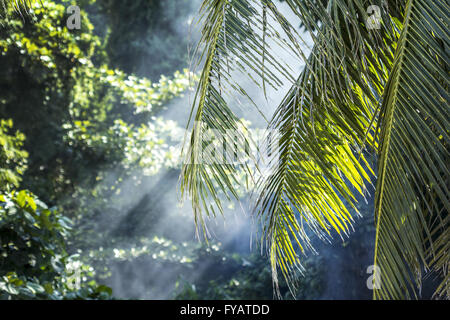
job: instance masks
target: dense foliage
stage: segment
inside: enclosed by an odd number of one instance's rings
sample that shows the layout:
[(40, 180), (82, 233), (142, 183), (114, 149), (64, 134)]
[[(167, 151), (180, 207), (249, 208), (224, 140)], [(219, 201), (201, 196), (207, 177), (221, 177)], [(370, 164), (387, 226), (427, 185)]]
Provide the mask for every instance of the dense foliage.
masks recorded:
[(14, 122), (1, 120), (0, 133), (0, 159), (2, 160), (0, 170), (2, 174), (0, 190), (0, 298), (5, 299), (29, 299), (33, 298), (48, 299), (79, 298), (86, 299), (91, 298), (95, 299), (108, 298), (111, 294), (111, 290), (104, 286), (98, 286), (93, 278), (89, 266), (81, 264), (74, 256), (69, 256), (66, 250), (66, 241), (71, 230), (71, 221), (54, 208), (50, 208), (29, 191), (17, 189), (26, 168), (27, 153), (21, 149), (25, 136), (19, 132), (10, 133)]
[[(107, 171), (113, 167), (117, 173), (117, 183), (132, 172), (136, 166), (152, 174), (173, 161), (173, 151), (163, 140), (176, 125), (153, 116), (167, 102), (185, 91), (189, 83), (187, 72), (176, 72), (172, 78), (162, 77), (156, 83), (108, 68), (101, 39), (93, 34), (94, 27), (83, 12), (81, 30), (70, 32), (65, 25), (67, 14), (64, 6), (51, 1), (43, 1), (44, 8), (36, 7), (32, 15), (23, 18), (10, 7), (7, 15), (1, 17), (0, 44), (0, 118), (12, 118), (18, 133), (10, 134), (13, 124), (12, 120), (1, 120), (0, 152), (1, 210), (1, 240), (2, 248), (1, 275), (4, 282), (2, 289), (7, 298), (35, 297), (44, 298), (58, 298), (91, 297), (104, 292), (109, 295), (110, 291), (103, 286), (96, 288), (92, 279), (93, 269), (68, 254), (66, 250), (68, 242), (74, 247), (81, 220), (89, 218), (98, 207), (106, 210), (109, 200), (107, 194), (115, 185), (99, 185)], [(84, 291), (80, 293), (70, 291), (67, 284), (69, 275), (74, 273), (85, 282), (90, 279), (89, 285), (78, 285)], [(33, 192), (19, 190), (19, 186)], [(34, 193), (50, 205), (40, 201)]]

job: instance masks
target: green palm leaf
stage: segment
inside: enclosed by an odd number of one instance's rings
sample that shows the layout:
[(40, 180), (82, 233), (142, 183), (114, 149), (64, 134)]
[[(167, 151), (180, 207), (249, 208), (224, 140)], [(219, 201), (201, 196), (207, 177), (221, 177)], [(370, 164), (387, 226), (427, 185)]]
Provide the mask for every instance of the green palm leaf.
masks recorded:
[(42, 6), (42, 1), (40, 0), (0, 0), (0, 14), (2, 14), (2, 10), (6, 14), (8, 10), (8, 7), (12, 8), (21, 15), (26, 15), (30, 14), (30, 10), (35, 3), (40, 3)]
[[(197, 54), (198, 59), (194, 66), (202, 65), (203, 69), (198, 86), (192, 111), (188, 126), (192, 123), (193, 129), (190, 138), (186, 143), (186, 159), (182, 169), (181, 190), (184, 196), (189, 195), (193, 205), (196, 223), (202, 226), (205, 234), (206, 232), (202, 211), (208, 216), (215, 216), (217, 212), (223, 213), (223, 207), (219, 193), (225, 194), (229, 198), (238, 198), (235, 186), (238, 182), (238, 168), (228, 163), (220, 163), (211, 155), (205, 155), (204, 151), (208, 144), (204, 137), (213, 129), (228, 142), (233, 142), (236, 148), (225, 152), (231, 157), (235, 149), (246, 150), (252, 141), (246, 133), (246, 129), (229, 106), (227, 100), (230, 90), (239, 92), (258, 110), (256, 105), (239, 82), (233, 79), (233, 72), (244, 71), (248, 78), (258, 85), (261, 83), (254, 78), (261, 78), (262, 87), (271, 86), (277, 89), (285, 79), (294, 82), (288, 67), (280, 63), (273, 53), (266, 41), (268, 37), (284, 42), (267, 22), (268, 17), (273, 16), (273, 5), (271, 1), (219, 0), (203, 1), (200, 11), (200, 18), (203, 26), (201, 39), (196, 54), (203, 48), (203, 54)], [(209, 198), (214, 199), (210, 203)]]
[(450, 256), (449, 258), (450, 246), (450, 231), (449, 233), (450, 216), (447, 214), (446, 218), (442, 221), (437, 222), (431, 233), (433, 238), (436, 236), (436, 240), (434, 241), (433, 246), (429, 246), (428, 252), (428, 256), (430, 259), (430, 264), (432, 268), (441, 278), (441, 282), (436, 290), (435, 295), (436, 298), (444, 298), (448, 300), (450, 299), (450, 275), (449, 264)]
[[(429, 268), (429, 256), (438, 269), (447, 270), (450, 259), (448, 248), (448, 224), (449, 198), (448, 181), (449, 173), (448, 162), (449, 156), (448, 145), (449, 141), (448, 72), (448, 37), (449, 7), (445, 1), (410, 0), (407, 4), (404, 26), (398, 45), (394, 65), (384, 94), (380, 117), (380, 143), (378, 169), (379, 174), (376, 196), (376, 217), (377, 231), (375, 255), (375, 263), (380, 269), (381, 290), (374, 290), (374, 298), (395, 299), (417, 297), (421, 282), (423, 271)], [(448, 274), (445, 270), (445, 278), (441, 290), (448, 290)]]
[[(270, 126), (279, 131), (279, 161), (273, 164), (272, 175), (257, 184), (256, 215), (260, 217), (271, 258), (275, 286), (277, 282), (277, 268), (281, 269), (289, 284), (294, 284), (292, 274), (301, 267), (300, 259), (296, 252), (304, 252), (308, 249), (313, 250), (309, 236), (313, 233), (324, 239), (330, 238), (333, 231), (340, 235), (348, 235), (353, 221), (352, 215), (345, 202), (357, 213), (355, 192), (365, 195), (365, 184), (370, 181), (368, 171), (372, 171), (363, 155), (359, 160), (357, 149), (367, 139), (370, 146), (375, 147), (369, 128), (392, 64), (395, 41), (398, 35), (397, 29), (389, 18), (378, 34), (370, 34), (357, 16), (349, 17), (347, 24), (339, 23), (345, 12), (357, 12), (367, 4), (363, 1), (331, 1), (327, 9), (310, 1), (287, 1), (313, 36), (315, 46), (305, 68), (298, 80), (275, 113)], [(314, 23), (317, 17), (324, 21), (320, 28)]]

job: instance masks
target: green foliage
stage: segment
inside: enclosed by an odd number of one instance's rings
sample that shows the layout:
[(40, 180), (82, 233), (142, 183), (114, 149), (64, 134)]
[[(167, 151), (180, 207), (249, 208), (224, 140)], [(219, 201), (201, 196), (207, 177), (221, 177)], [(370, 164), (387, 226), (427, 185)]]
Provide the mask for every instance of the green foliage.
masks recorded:
[(14, 296), (21, 297), (41, 297), (45, 294), (52, 294), (55, 290), (55, 286), (58, 282), (57, 277), (62, 273), (64, 266), (63, 256), (64, 252), (64, 239), (69, 231), (68, 220), (50, 210), (26, 191), (14, 192), (10, 195), (2, 195), (0, 199), (0, 237), (2, 262), (0, 269), (0, 276), (2, 277), (1, 290), (3, 294), (9, 294), (9, 298)]
[(33, 5), (39, 1), (37, 0), (0, 0), (0, 15), (3, 15), (8, 13), (8, 8), (12, 8), (18, 13), (22, 15), (25, 14), (30, 14), (31, 8), (32, 10), (32, 5)]
[[(216, 217), (216, 212), (222, 212), (222, 200), (213, 186), (215, 182), (223, 193), (238, 198), (232, 179), (236, 182), (237, 168), (216, 163), (207, 166), (196, 161), (204, 149), (203, 132), (214, 128), (225, 134), (228, 128), (239, 132), (239, 149), (244, 150), (247, 141), (229, 100), (230, 91), (249, 100), (259, 110), (256, 104), (242, 87), (247, 83), (233, 72), (238, 71), (259, 86), (261, 94), (266, 94), (266, 86), (280, 89), (284, 78), (293, 85), (276, 110), (268, 127), (279, 135), (269, 142), (275, 156), (269, 160), (272, 170), (258, 181), (254, 211), (262, 226), (263, 241), (270, 252), (273, 278), (277, 285), (279, 270), (294, 289), (293, 276), (301, 266), (301, 254), (313, 249), (311, 235), (327, 240), (336, 234), (342, 237), (348, 235), (357, 212), (357, 195), (365, 196), (374, 171), (378, 172), (375, 202), (376, 231), (375, 254), (376, 277), (380, 276), (382, 289), (374, 290), (374, 298), (393, 299), (419, 297), (424, 273), (432, 269), (440, 274), (440, 284), (435, 296), (450, 298), (448, 235), (450, 199), (448, 184), (449, 131), (448, 110), (448, 35), (449, 7), (447, 1), (405, 0), (357, 0), (351, 1), (285, 0), (292, 15), (301, 22), (306, 34), (300, 34), (272, 0), (204, 0), (201, 7), (202, 27), (198, 63), (203, 67), (198, 89), (192, 108), (192, 121), (196, 122), (187, 143), (186, 161), (181, 176), (181, 191), (191, 199), (196, 222), (204, 228), (204, 215)], [(305, 66), (299, 74), (289, 68), (289, 64), (281, 61), (271, 47), (274, 42), (304, 62)], [(376, 168), (366, 161), (365, 155), (375, 151), (378, 157)], [(367, 9), (374, 4), (380, 9), (379, 16), (369, 14)], [(303, 48), (311, 41), (313, 46), (306, 56)]]
[(142, 128), (166, 102), (181, 94), (189, 85), (189, 78), (195, 78), (187, 72), (176, 72), (173, 78), (162, 77), (157, 83), (127, 75), (120, 71), (107, 69), (100, 39), (93, 34), (93, 27), (84, 12), (82, 16), (82, 29), (70, 33), (65, 26), (65, 7), (50, 1), (43, 1), (43, 8), (36, 6), (30, 21), (24, 21), (13, 12), (1, 20), (5, 27), (0, 30), (0, 89), (0, 117), (12, 116), (18, 129), (28, 137), (24, 147), (30, 151), (29, 174), (24, 180), (24, 185), (48, 202), (55, 202), (64, 195), (72, 193), (76, 186), (86, 182), (86, 167), (91, 172), (101, 168), (112, 167), (126, 157), (123, 147), (127, 143), (116, 129), (120, 121), (135, 131), (134, 135), (143, 137), (142, 130), (150, 133), (151, 127)]
[[(0, 136), (0, 169), (3, 195), (1, 235), (5, 237), (1, 244), (16, 246), (9, 236), (13, 233), (18, 240), (33, 237), (42, 247), (34, 246), (32, 251), (35, 256), (42, 256), (33, 275), (25, 274), (22, 270), (29, 268), (25, 260), (30, 254), (21, 247), (13, 254), (7, 254), (4, 261), (2, 298), (11, 299), (31, 298), (60, 299), (106, 298), (111, 295), (109, 288), (96, 285), (94, 279), (99, 277), (90, 264), (95, 259), (79, 260), (85, 257), (73, 254), (86, 243), (91, 250), (99, 249), (98, 232), (95, 222), (99, 212), (111, 213), (120, 210), (117, 197), (121, 192), (121, 184), (136, 176), (136, 170), (146, 176), (155, 175), (161, 168), (177, 166), (175, 150), (170, 144), (175, 133), (179, 135), (181, 130), (176, 123), (156, 116), (170, 100), (180, 96), (196, 78), (186, 70), (174, 73), (173, 77), (162, 76), (154, 83), (147, 79), (129, 75), (119, 70), (112, 70), (107, 67), (107, 56), (102, 46), (102, 40), (93, 34), (93, 25), (82, 11), (82, 29), (70, 32), (65, 25), (67, 16), (64, 6), (53, 1), (43, 1), (43, 6), (34, 6), (30, 16), (22, 17), (12, 7), (8, 7), (8, 14), (0, 17), (2, 26), (0, 30), (0, 117), (11, 117), (21, 133), (10, 135), (12, 121), (1, 121)], [(19, 192), (38, 203), (34, 213), (26, 211), (16, 203), (13, 193), (23, 179), (21, 187), (31, 190), (53, 206), (51, 210), (28, 191)], [(46, 229), (33, 220), (25, 220), (30, 214), (35, 220), (47, 216), (53, 225)], [(75, 223), (75, 228), (68, 230), (69, 218)], [(23, 147), (31, 154), (26, 162), (27, 153), (18, 148)], [(97, 263), (96, 267), (102, 270), (106, 264)], [(28, 162), (27, 175), (21, 176)]]
[[(180, 96), (197, 78), (188, 71), (176, 72), (187, 65), (185, 31), (179, 33), (178, 27), (185, 29), (189, 11), (196, 1), (119, 1), (76, 1), (82, 8), (82, 30), (69, 31), (66, 27), (66, 6), (74, 1), (44, 1), (23, 17), (10, 5), (5, 15), (0, 15), (0, 119), (12, 119), (19, 133), (12, 133), (12, 122), (2, 120), (0, 128), (0, 298), (7, 299), (100, 299), (112, 297), (111, 289), (98, 283), (115, 283), (114, 273), (120, 270), (129, 291), (119, 292), (127, 297), (138, 296), (129, 282), (134, 281), (145, 284), (145, 297), (172, 289), (168, 277), (172, 272), (180, 275), (175, 298), (224, 299), (273, 299), (271, 272), (266, 258), (235, 254), (214, 241), (208, 246), (190, 241), (176, 240), (179, 225), (187, 223), (186, 217), (167, 216), (160, 203), (163, 195), (174, 192), (179, 165), (176, 160), (174, 145), (178, 143), (182, 133), (176, 122), (164, 119), (159, 113), (174, 99)], [(200, 77), (203, 93), (210, 89), (212, 93), (203, 96), (206, 114), (213, 125), (228, 121), (243, 122), (229, 114), (219, 114), (219, 122), (213, 109), (222, 84), (228, 76), (222, 58), (233, 60), (233, 54), (227, 55), (226, 50), (235, 51), (264, 78), (262, 87), (279, 85), (283, 76), (264, 66), (269, 60), (284, 77), (289, 73), (272, 55), (272, 50), (259, 42), (263, 37), (259, 32), (247, 34), (254, 23), (262, 26), (265, 19), (255, 7), (233, 0), (225, 12), (216, 9), (209, 19), (217, 24), (203, 36), (232, 33), (231, 37), (217, 37), (219, 52), (212, 60), (213, 82), (206, 74)], [(314, 257), (305, 261), (306, 277), (298, 279), (298, 298), (318, 298), (323, 287), (321, 259)], [(152, 180), (164, 180), (148, 191), (141, 200), (126, 202)], [(158, 222), (163, 217), (170, 220), (171, 228), (162, 236)], [(128, 274), (127, 270), (143, 265), (152, 267), (139, 274)], [(245, 46), (260, 49), (257, 59), (250, 58)], [(280, 293), (289, 298), (288, 282), (280, 281)], [(248, 182), (241, 169), (233, 172), (235, 180)], [(223, 25), (214, 19), (225, 13), (227, 22)], [(237, 197), (246, 193), (232, 182)], [(272, 6), (265, 14), (280, 18)], [(220, 198), (228, 192), (225, 187), (217, 192)], [(213, 180), (212, 189), (219, 190), (221, 185)], [(313, 20), (321, 18), (319, 9)], [(272, 34), (275, 30), (268, 28), (265, 32)], [(211, 84), (218, 85), (215, 92)]]
[[(29, 165), (29, 177), (24, 177), (24, 184), (48, 202), (54, 199), (53, 192), (62, 192), (67, 189), (67, 174), (69, 170), (62, 165), (63, 159), (70, 159), (70, 152), (63, 142), (64, 132), (61, 127), (63, 123), (70, 120), (71, 91), (77, 82), (76, 75), (93, 56), (99, 44), (99, 40), (90, 35), (92, 27), (83, 15), (83, 29), (76, 35), (69, 32), (65, 25), (65, 8), (52, 2), (43, 1), (45, 8), (35, 7), (33, 16), (24, 20), (13, 13), (1, 19), (4, 26), (0, 29), (0, 86), (1, 90), (0, 103), (0, 117), (12, 117), (16, 127), (27, 136), (24, 147), (30, 151)], [(31, 146), (41, 146), (35, 149)]]
[[(61, 299), (70, 297), (89, 298), (108, 298), (112, 293), (104, 293), (110, 289), (97, 286), (92, 275), (84, 274), (79, 269), (89, 267), (81, 265), (78, 261), (78, 268), (69, 271), (68, 267), (77, 263), (65, 250), (66, 242), (70, 235), (72, 222), (53, 208), (50, 208), (27, 190), (16, 191), (26, 166), (27, 153), (21, 149), (25, 138), (23, 134), (17, 131), (14, 136), (8, 134), (14, 125), (12, 121), (0, 120), (0, 172), (2, 176), (0, 188), (0, 299)], [(70, 282), (75, 280), (79, 281), (79, 287), (75, 289)], [(86, 280), (80, 281), (81, 276), (85, 279), (90, 279), (90, 283), (86, 285)], [(78, 279), (73, 275), (77, 273)]]
[(449, 224), (448, 214), (450, 210), (450, 191), (448, 180), (450, 173), (448, 164), (450, 135), (449, 105), (448, 48), (449, 38), (447, 33), (450, 16), (448, 3), (441, 1), (430, 2), (425, 0), (407, 1), (401, 35), (398, 41), (391, 75), (384, 91), (379, 117), (379, 153), (378, 170), (379, 174), (375, 201), (377, 234), (375, 250), (375, 265), (380, 267), (381, 290), (374, 291), (374, 297), (378, 299), (386, 299), (419, 298), (423, 275), (433, 266), (440, 276), (440, 286), (435, 295), (450, 300), (450, 285), (448, 271), (450, 263), (450, 253), (448, 249)]
[(27, 167), (27, 161), (28, 153), (21, 148), (25, 139), (24, 135), (18, 131), (12, 136), (10, 132), (13, 126), (13, 121), (0, 119), (0, 164), (1, 162), (0, 171), (0, 191), (11, 191), (12, 188), (18, 187), (21, 180), (21, 176)]
[[(79, 270), (67, 268), (74, 265), (73, 257), (69, 257), (65, 249), (65, 242), (69, 235), (71, 228), (71, 221), (53, 209), (50, 209), (33, 195), (26, 191), (14, 192), (0, 195), (0, 299), (42, 299), (109, 298), (111, 294), (110, 289), (96, 285), (91, 273), (89, 283), (78, 278), (88, 279), (89, 274), (83, 271), (83, 266), (78, 263)], [(73, 281), (78, 281), (78, 289), (72, 285)]]

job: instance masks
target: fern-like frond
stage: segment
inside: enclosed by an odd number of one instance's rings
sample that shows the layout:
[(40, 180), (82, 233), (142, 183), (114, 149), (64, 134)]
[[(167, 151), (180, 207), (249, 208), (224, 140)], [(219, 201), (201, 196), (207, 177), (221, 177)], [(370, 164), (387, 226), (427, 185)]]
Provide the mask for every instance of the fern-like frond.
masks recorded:
[(450, 300), (450, 233), (449, 231), (450, 219), (448, 212), (443, 220), (438, 220), (432, 229), (431, 234), (432, 238), (437, 240), (433, 241), (433, 246), (428, 246), (428, 256), (430, 260), (430, 266), (435, 273), (441, 277), (441, 280), (433, 297), (437, 298)]
[(222, 203), (219, 194), (237, 198), (235, 186), (237, 182), (238, 168), (230, 163), (218, 161), (216, 154), (205, 154), (209, 142), (207, 138), (209, 132), (215, 132), (226, 141), (234, 143), (233, 150), (224, 151), (231, 159), (236, 150), (246, 151), (251, 141), (246, 133), (246, 129), (239, 120), (227, 102), (230, 90), (243, 95), (257, 112), (258, 108), (242, 86), (242, 82), (236, 79), (245, 76), (265, 91), (266, 86), (277, 88), (286, 80), (293, 82), (295, 78), (291, 74), (291, 70), (276, 58), (267, 41), (268, 38), (277, 39), (281, 44), (285, 42), (266, 21), (273, 16), (272, 2), (268, 0), (208, 0), (203, 2), (200, 11), (200, 18), (202, 25), (202, 36), (196, 52), (197, 60), (194, 66), (202, 65), (202, 70), (189, 123), (193, 126), (191, 137), (185, 144), (186, 156), (181, 175), (181, 190), (183, 195), (187, 195), (191, 198), (197, 225), (205, 226), (202, 212), (209, 216), (215, 216), (217, 212), (223, 213)]
[(448, 241), (449, 184), (449, 102), (448, 51), (449, 7), (447, 1), (408, 0), (403, 30), (397, 47), (394, 64), (383, 98), (383, 103), (379, 117), (380, 128), (379, 132), (380, 142), (376, 199), (376, 232), (375, 265), (379, 267), (381, 289), (373, 291), (376, 299), (400, 299), (418, 297), (423, 273), (432, 265), (444, 271), (444, 281), (438, 294), (448, 291), (448, 266), (449, 260)]
[[(303, 50), (304, 39), (280, 12), (274, 2), (267, 0), (205, 0), (202, 6), (203, 30), (201, 43), (206, 47), (198, 61), (204, 66), (193, 108), (193, 132), (188, 143), (187, 160), (182, 173), (182, 191), (192, 198), (197, 223), (203, 224), (202, 210), (209, 216), (222, 209), (219, 192), (238, 198), (233, 182), (237, 181), (237, 170), (233, 165), (215, 163), (211, 156), (198, 162), (207, 144), (202, 137), (207, 130), (215, 129), (229, 141), (233, 140), (239, 149), (245, 150), (249, 142), (239, 121), (226, 101), (231, 92), (239, 93), (251, 99), (240, 84), (236, 71), (244, 73), (266, 93), (266, 86), (279, 87), (284, 80), (292, 81), (293, 85), (270, 121), (270, 129), (277, 134), (266, 142), (274, 152), (269, 175), (261, 177), (256, 186), (255, 213), (262, 223), (263, 242), (270, 253), (275, 286), (279, 269), (292, 285), (295, 272), (301, 269), (299, 252), (313, 250), (310, 237), (312, 233), (328, 240), (334, 232), (342, 236), (351, 231), (357, 193), (364, 195), (371, 171), (363, 145), (379, 155), (375, 214), (377, 229), (375, 264), (381, 271), (381, 289), (375, 291), (375, 298), (400, 298), (416, 296), (423, 270), (431, 268), (441, 272), (444, 278), (436, 296), (448, 293), (448, 217), (448, 76), (448, 4), (444, 1), (410, 0), (332, 0), (328, 1), (304, 0), (284, 0), (301, 22), (314, 46), (308, 57)], [(270, 48), (268, 38), (307, 63), (300, 77), (296, 77), (276, 56)], [(382, 9), (378, 27), (370, 29), (367, 8), (374, 5)]]
[(38, 3), (42, 5), (42, 1), (40, 0), (0, 0), (0, 15), (4, 15), (8, 12), (8, 8), (13, 8), (13, 10), (17, 12), (22, 16), (29, 15), (32, 8), (35, 3)]
[[(310, 238), (312, 233), (328, 240), (334, 232), (342, 236), (347, 235), (351, 229), (353, 220), (352, 211), (356, 212), (356, 192), (365, 196), (365, 185), (370, 182), (371, 169), (359, 147), (368, 139), (370, 147), (375, 148), (370, 128), (391, 67), (398, 30), (391, 17), (387, 18), (381, 30), (372, 35), (363, 23), (362, 16), (351, 15), (343, 19), (346, 12), (357, 12), (366, 5), (366, 1), (331, 1), (327, 9), (314, 1), (296, 1), (286, 0), (311, 34), (315, 45), (303, 72), (275, 113), (270, 126), (280, 133), (279, 139), (273, 147), (278, 149), (277, 162), (273, 162), (272, 174), (257, 184), (256, 214), (262, 221), (266, 246), (270, 250), (275, 286), (277, 282), (276, 268), (280, 268), (291, 285), (292, 275), (297, 269), (301, 269), (300, 258), (297, 252), (304, 252), (308, 249), (313, 250)], [(323, 21), (321, 27), (316, 24), (317, 16)]]

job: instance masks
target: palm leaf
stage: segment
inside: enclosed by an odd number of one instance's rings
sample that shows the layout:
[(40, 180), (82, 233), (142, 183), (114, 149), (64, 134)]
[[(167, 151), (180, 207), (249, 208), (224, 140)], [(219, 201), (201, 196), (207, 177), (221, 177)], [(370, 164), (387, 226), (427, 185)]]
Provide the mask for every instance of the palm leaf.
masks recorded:
[[(273, 8), (271, 1), (219, 0), (203, 1), (200, 11), (200, 20), (203, 26), (201, 39), (196, 50), (197, 60), (193, 66), (202, 65), (202, 71), (188, 125), (193, 124), (192, 133), (189, 140), (185, 142), (186, 156), (181, 175), (181, 189), (183, 196), (189, 196), (192, 201), (196, 223), (206, 232), (202, 211), (208, 216), (215, 216), (217, 212), (224, 213), (220, 193), (225, 194), (227, 198), (238, 198), (235, 186), (238, 182), (238, 167), (227, 163), (220, 163), (210, 155), (205, 155), (204, 151), (208, 144), (204, 137), (213, 130), (228, 142), (233, 142), (235, 149), (248, 150), (251, 141), (246, 129), (229, 106), (227, 100), (230, 90), (237, 91), (258, 110), (256, 105), (239, 82), (233, 79), (233, 74), (239, 71), (244, 72), (250, 80), (261, 87), (271, 86), (276, 89), (283, 83), (283, 79), (293, 81), (289, 68), (281, 63), (274, 55), (266, 39), (270, 37), (281, 43), (285, 43), (267, 22), (268, 16), (273, 17), (268, 7)], [(235, 150), (229, 150), (225, 152), (230, 158)], [(256, 78), (261, 79), (262, 85)]]
[[(314, 234), (323, 239), (330, 239), (333, 231), (341, 236), (348, 235), (353, 223), (352, 211), (357, 214), (355, 192), (365, 196), (365, 185), (370, 181), (369, 174), (371, 170), (363, 154), (358, 158), (358, 146), (368, 140), (371, 147), (377, 147), (371, 136), (371, 122), (387, 79), (392, 62), (394, 49), (398, 31), (390, 17), (377, 34), (371, 34), (356, 15), (348, 18), (346, 24), (339, 23), (345, 12), (357, 12), (367, 4), (363, 1), (332, 1), (326, 9), (312, 1), (287, 1), (304, 25), (312, 34), (315, 46), (300, 77), (275, 113), (270, 126), (279, 132), (278, 151), (279, 161), (273, 163), (272, 174), (257, 184), (256, 214), (261, 220), (271, 258), (275, 287), (278, 283), (276, 270), (280, 269), (290, 284), (294, 284), (292, 274), (301, 268), (301, 260), (297, 253), (312, 250), (310, 235)], [(318, 16), (323, 22), (321, 28), (315, 23)], [(314, 30), (319, 30), (315, 36)]]
[(40, 0), (0, 0), (0, 15), (2, 14), (2, 10), (5, 14), (8, 12), (8, 7), (13, 8), (14, 11), (18, 12), (21, 16), (28, 15), (29, 15), (31, 11), (30, 11), (35, 3), (40, 3), (42, 6), (42, 1)]
[[(366, 8), (369, 1), (330, 1), (327, 7), (310, 0), (287, 0), (288, 5), (299, 18), (313, 40), (315, 45), (309, 59), (301, 49), (303, 39), (271, 1), (242, 1), (203, 1), (202, 14), (204, 21), (202, 42), (206, 47), (200, 61), (204, 61), (203, 70), (194, 105), (196, 109), (194, 128), (187, 151), (187, 163), (183, 166), (181, 187), (192, 199), (196, 222), (204, 227), (202, 211), (208, 216), (215, 215), (216, 210), (223, 211), (218, 191), (238, 197), (232, 182), (236, 182), (236, 168), (226, 165), (206, 165), (197, 161), (205, 147), (202, 137), (207, 127), (218, 130), (225, 136), (228, 129), (237, 130), (239, 121), (225, 101), (227, 87), (247, 95), (240, 85), (231, 80), (230, 63), (239, 57), (237, 68), (242, 71), (254, 70), (262, 81), (262, 91), (267, 84), (275, 88), (281, 84), (280, 75), (287, 79), (295, 78), (276, 60), (267, 45), (268, 37), (306, 61), (306, 67), (276, 112), (270, 127), (279, 132), (279, 161), (272, 160), (272, 174), (260, 179), (255, 211), (263, 226), (263, 238), (270, 253), (275, 285), (277, 281), (277, 268), (281, 269), (284, 276), (292, 281), (294, 271), (302, 268), (297, 253), (311, 248), (308, 229), (323, 238), (330, 238), (332, 229), (341, 235), (349, 233), (353, 219), (344, 202), (348, 203), (356, 211), (354, 191), (365, 194), (365, 182), (369, 181), (369, 167), (364, 157), (359, 160), (355, 149), (372, 136), (369, 129), (393, 59), (393, 52), (398, 30), (390, 16), (384, 16), (382, 29), (371, 33), (364, 24), (367, 18)], [(267, 23), (267, 14), (276, 22), (287, 36), (287, 41)], [(243, 136), (239, 136), (240, 148), (245, 148), (249, 141)]]
[[(448, 217), (444, 216), (449, 212), (448, 167), (449, 119), (448, 96), (448, 34), (449, 8), (446, 1), (409, 0), (407, 4), (405, 22), (396, 52), (394, 64), (383, 98), (383, 103), (379, 117), (380, 128), (379, 132), (380, 140), (376, 202), (376, 236), (375, 263), (380, 271), (381, 289), (374, 291), (374, 297), (380, 299), (397, 299), (418, 297), (423, 272), (429, 268), (430, 260), (438, 269), (448, 270), (449, 257), (448, 246)], [(441, 292), (448, 290), (448, 274), (446, 270)]]
[(437, 298), (444, 298), (448, 300), (450, 299), (450, 272), (449, 268), (450, 254), (450, 231), (449, 233), (450, 216), (447, 214), (443, 221), (438, 221), (433, 229), (431, 233), (433, 237), (437, 236), (433, 244), (433, 247), (429, 246), (428, 253), (430, 260), (430, 264), (432, 268), (441, 278), (441, 282), (437, 288), (434, 296)]
[[(204, 225), (201, 211), (205, 210), (208, 216), (216, 211), (207, 203), (209, 195), (221, 212), (221, 203), (216, 188), (237, 198), (233, 183), (236, 179), (236, 170), (233, 166), (199, 164), (195, 162), (204, 146), (202, 139), (203, 125), (225, 132), (239, 127), (239, 121), (224, 99), (231, 89), (247, 95), (240, 85), (231, 79), (230, 62), (236, 63), (231, 70), (250, 71), (249, 76), (257, 83), (261, 79), (261, 87), (265, 94), (266, 85), (280, 86), (282, 77), (290, 80), (294, 77), (268, 48), (267, 39), (273, 39), (305, 61), (306, 66), (276, 111), (269, 127), (277, 132), (277, 138), (266, 143), (278, 152), (270, 162), (272, 169), (270, 175), (260, 177), (256, 190), (255, 213), (261, 220), (263, 232), (262, 242), (270, 253), (275, 288), (279, 268), (290, 284), (294, 284), (295, 272), (302, 269), (298, 253), (313, 250), (310, 239), (311, 233), (328, 240), (334, 232), (342, 236), (351, 231), (357, 193), (364, 195), (371, 169), (365, 158), (364, 146), (379, 153), (376, 201), (376, 219), (377, 231), (375, 264), (381, 268), (381, 289), (375, 291), (375, 298), (399, 298), (416, 296), (423, 269), (433, 268), (442, 273), (444, 279), (436, 294), (441, 296), (448, 291), (448, 220), (444, 213), (448, 212), (447, 164), (448, 150), (447, 48), (448, 6), (441, 0), (430, 4), (424, 0), (359, 1), (331, 0), (327, 2), (308, 0), (286, 0), (289, 7), (297, 16), (315, 44), (308, 59), (301, 48), (302, 37), (271, 1), (204, 1), (202, 8), (205, 19), (202, 41), (206, 46), (203, 72), (194, 105), (195, 122), (186, 157), (194, 163), (183, 166), (182, 190), (192, 196), (196, 220)], [(368, 30), (366, 7), (376, 4), (384, 8), (380, 30)], [(269, 14), (287, 36), (287, 41), (267, 23)], [(238, 139), (241, 149), (249, 143), (242, 134)]]

